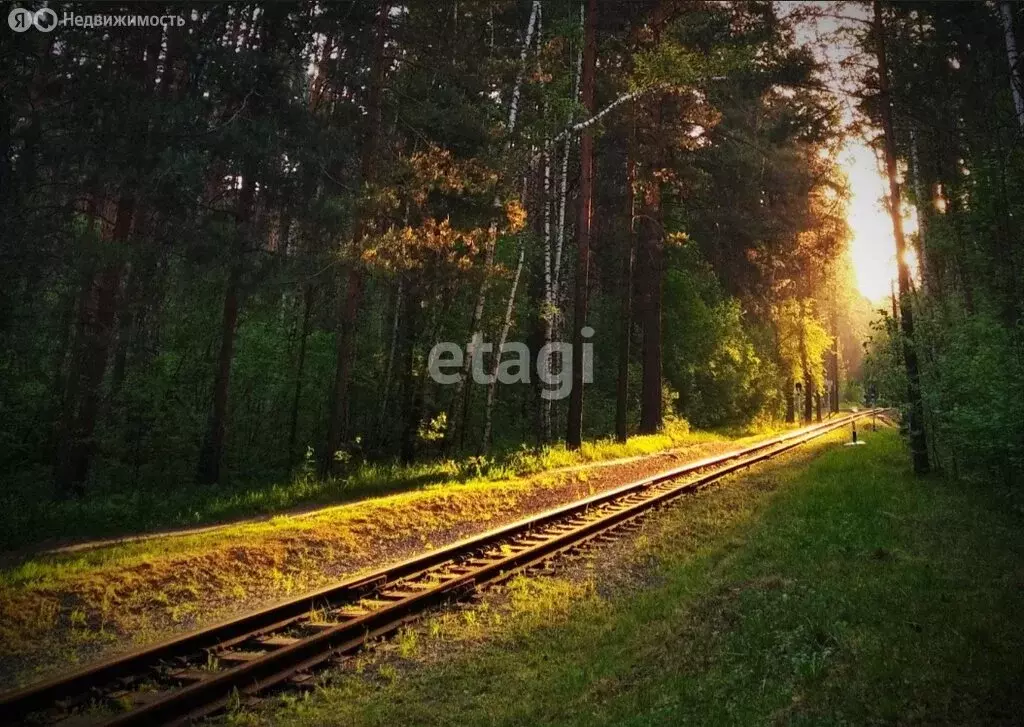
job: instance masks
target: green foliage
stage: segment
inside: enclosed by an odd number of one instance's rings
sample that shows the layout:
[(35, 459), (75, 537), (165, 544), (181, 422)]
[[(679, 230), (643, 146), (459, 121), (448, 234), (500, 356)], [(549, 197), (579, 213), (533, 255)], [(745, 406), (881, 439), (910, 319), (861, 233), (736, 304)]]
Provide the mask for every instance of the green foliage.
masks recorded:
[(782, 373), (792, 382), (803, 382), (807, 374), (814, 388), (820, 391), (824, 384), (824, 358), (827, 351), (831, 348), (833, 341), (824, 326), (815, 314), (813, 301), (789, 299), (777, 307), (775, 313), (775, 322), (778, 338), (778, 355)]
[(903, 360), (903, 339), (898, 329), (898, 323), (890, 316), (883, 311), (883, 315), (872, 324), (872, 334), (864, 344), (867, 353), (865, 358), (863, 379), (866, 390), (873, 390), (878, 399), (878, 403), (893, 405), (905, 402), (907, 395), (907, 378)]
[[(458, 461), (489, 446), (500, 462), (465, 465), (482, 474), (529, 466), (530, 457), (568, 457), (556, 441), (565, 429), (566, 401), (552, 403), (550, 434), (540, 426), (543, 403), (536, 383), (499, 388), (493, 409), (493, 443), (481, 443), (487, 393), (478, 386), (438, 387), (424, 373), (428, 350), (437, 341), (497, 340), (510, 304), (510, 341), (526, 341), (535, 355), (545, 335), (569, 337), (574, 279), (578, 140), (562, 130), (583, 118), (575, 89), (582, 38), (578, 3), (546, 3), (532, 46), (522, 47), (529, 6), (413, 3), (386, 16), (380, 122), (369, 129), (377, 28), (374, 5), (301, 3), (249, 8), (227, 4), (203, 7), (182, 34), (126, 34), (122, 43), (69, 26), (55, 29), (50, 53), (27, 34), (11, 37), (11, 52), (1, 56), (11, 153), (0, 161), (0, 215), (11, 223), (0, 243), (5, 282), (0, 295), (0, 462), (18, 499), (34, 503), (75, 496), (47, 513), (31, 509), (11, 532), (59, 532), (58, 513), (102, 533), (211, 519), (339, 493), (312, 478), (309, 450), (353, 477), (365, 467), (388, 467), (406, 443), (419, 458)], [(816, 70), (770, 2), (681, 5), (655, 39), (642, 32), (652, 8), (641, 3), (616, 9), (617, 24), (600, 23), (595, 103), (614, 107), (594, 125), (596, 181), (589, 324), (594, 327), (595, 381), (586, 388), (585, 432), (602, 452), (615, 421), (623, 288), (664, 284), (664, 383), (669, 442), (685, 425), (740, 426), (777, 414), (782, 374), (767, 327), (770, 310), (811, 267), (834, 257), (838, 236), (813, 202), (831, 162), (818, 159), (834, 114), (808, 87)], [(623, 163), (627, 154), (662, 190), (668, 257), (658, 280), (623, 277), (622, 251), (636, 240), (625, 202), (631, 191)], [(326, 452), (328, 412), (339, 399), (336, 377), (342, 333), (352, 333), (351, 362), (341, 444)], [(218, 492), (207, 498), (191, 485), (217, 413), (224, 421)], [(637, 425), (642, 341), (633, 340), (627, 371), (627, 424)], [(89, 474), (80, 487), (51, 486), (67, 449), (83, 455)], [(665, 106), (655, 134), (634, 133), (654, 102)], [(508, 300), (520, 248), (527, 260), (515, 298)], [(559, 284), (559, 296), (547, 300), (545, 266)], [(641, 87), (659, 90), (616, 106), (614, 101)], [(133, 222), (115, 235), (118, 213), (131, 209)], [(556, 240), (562, 242), (561, 270), (550, 270)], [(507, 128), (512, 96), (518, 99), (515, 131)], [(355, 320), (346, 324), (350, 290), (356, 300)]]
[(665, 295), (665, 325), (674, 333), (666, 340), (665, 377), (680, 394), (676, 405), (681, 414), (698, 426), (715, 426), (754, 419), (768, 404), (774, 384), (772, 367), (761, 359), (745, 326), (739, 301), (723, 297), (713, 272), (699, 257), (699, 253), (694, 245), (687, 245), (672, 256), (673, 263), (667, 273)]
[(635, 53), (634, 58), (634, 75), (630, 81), (635, 91), (662, 85), (685, 89), (689, 87), (707, 85), (712, 78), (725, 75), (749, 64), (751, 59), (751, 48), (744, 46), (730, 48), (716, 47), (712, 55), (689, 48), (677, 42), (671, 40), (655, 45), (650, 51)]
[[(913, 241), (922, 264), (915, 291), (908, 297), (915, 324), (913, 341), (906, 342), (888, 317), (876, 325), (869, 347), (869, 378), (888, 401), (907, 406), (908, 394), (903, 365), (903, 346), (910, 344), (919, 356), (929, 453), (933, 464), (957, 476), (1019, 486), (1024, 472), (1024, 370), (1021, 353), (1024, 348), (1024, 249), (1018, 243), (1018, 221), (1024, 214), (1024, 158), (1019, 140), (1020, 128), (1010, 89), (1005, 28), (997, 6), (980, 4), (934, 4), (912, 9), (896, 3), (887, 4), (882, 21), (889, 53), (897, 151), (908, 162), (905, 187), (923, 225)], [(878, 104), (865, 104), (865, 116), (877, 118)], [(1020, 37), (1020, 14), (1015, 15), (1016, 33)]]

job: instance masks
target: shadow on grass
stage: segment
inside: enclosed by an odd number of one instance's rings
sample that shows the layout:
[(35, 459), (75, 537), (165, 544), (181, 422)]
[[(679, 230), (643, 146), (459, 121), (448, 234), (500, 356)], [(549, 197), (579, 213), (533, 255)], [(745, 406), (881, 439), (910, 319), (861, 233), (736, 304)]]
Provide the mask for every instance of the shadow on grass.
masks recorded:
[[(475, 609), (440, 614), (418, 633), (367, 658), (359, 668), (336, 676), (316, 697), (236, 715), (236, 724), (345, 725), (673, 725), (1020, 724), (1024, 644), (1019, 615), (1024, 609), (1024, 529), (1020, 513), (1003, 507), (1001, 495), (938, 478), (914, 479), (899, 435), (892, 429), (871, 435), (867, 447), (835, 447), (808, 463), (804, 455), (721, 483), (649, 522), (623, 558), (593, 563), (596, 589), (569, 578), (523, 578), (506, 589), (503, 609), (486, 603)], [(601, 589), (607, 579), (624, 578), (624, 588)]]

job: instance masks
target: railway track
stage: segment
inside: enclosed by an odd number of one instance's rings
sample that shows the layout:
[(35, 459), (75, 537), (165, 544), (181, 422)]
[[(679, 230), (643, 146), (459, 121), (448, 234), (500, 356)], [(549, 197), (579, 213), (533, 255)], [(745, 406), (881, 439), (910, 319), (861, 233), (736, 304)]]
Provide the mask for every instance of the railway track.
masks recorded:
[(310, 685), (315, 669), (411, 622), (433, 607), (458, 599), (565, 552), (606, 537), (653, 509), (735, 471), (769, 459), (878, 410), (867, 410), (782, 435), (747, 448), (689, 464), (526, 519), (328, 588), (144, 649), (106, 661), (63, 677), (0, 695), (0, 724), (73, 724), (134, 725), (186, 724), (221, 710), (236, 700), (256, 696), (278, 687)]

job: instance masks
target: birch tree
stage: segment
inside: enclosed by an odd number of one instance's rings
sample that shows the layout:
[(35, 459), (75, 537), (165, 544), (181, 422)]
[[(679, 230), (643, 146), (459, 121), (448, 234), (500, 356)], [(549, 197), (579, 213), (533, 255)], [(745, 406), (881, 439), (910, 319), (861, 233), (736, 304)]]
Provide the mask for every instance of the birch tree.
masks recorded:
[[(498, 236), (498, 224), (495, 218), (490, 227), (480, 285), (472, 315), (469, 339), (466, 346), (466, 353), (453, 400), (456, 407), (461, 406), (461, 416), (457, 422), (455, 416), (449, 416), (450, 425), (449, 434), (457, 430), (463, 442), (468, 414), (471, 389), (466, 386), (473, 360), (478, 354), (478, 345), (483, 341), (481, 328)], [(504, 143), (506, 153), (513, 149), (523, 83), (525, 78), (527, 58), (534, 41), (534, 35), (541, 12), (541, 0), (534, 0), (520, 50), (518, 68), (510, 100)], [(493, 203), (496, 216), (503, 206), (497, 193)]]
[(999, 5), (1004, 32), (1007, 58), (1009, 70), (1011, 91), (1018, 124), (1024, 132), (1024, 88), (1022, 84), (1014, 26), (1013, 11), (1014, 4), (1007, 0), (1000, 0)]

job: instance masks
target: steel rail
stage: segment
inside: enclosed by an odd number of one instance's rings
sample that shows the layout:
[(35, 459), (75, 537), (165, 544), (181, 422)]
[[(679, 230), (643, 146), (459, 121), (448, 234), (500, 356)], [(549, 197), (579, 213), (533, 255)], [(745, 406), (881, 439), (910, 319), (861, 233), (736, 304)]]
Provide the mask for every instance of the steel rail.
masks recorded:
[[(224, 708), (236, 695), (255, 695), (363, 645), (368, 640), (392, 632), (434, 606), (469, 593), (582, 544), (667, 501), (738, 470), (766, 460), (879, 410), (867, 410), (781, 435), (739, 450), (693, 462), (478, 535), (370, 573), (90, 667), (72, 674), (0, 696), (0, 714), (6, 724), (74, 698), (106, 697), (118, 693), (136, 703), (104, 725), (149, 725), (187, 722)], [(166, 692), (124, 692), (136, 676), (158, 673), (161, 681), (186, 685)], [(173, 667), (190, 656), (210, 654), (237, 665), (218, 672)], [(316, 622), (310, 617), (320, 609), (335, 616), (336, 621)], [(705, 474), (677, 485), (676, 479), (708, 470)], [(261, 651), (232, 651), (248, 644)], [(359, 599), (369, 594), (376, 597), (359, 605)], [(281, 635), (302, 630), (303, 636)]]

